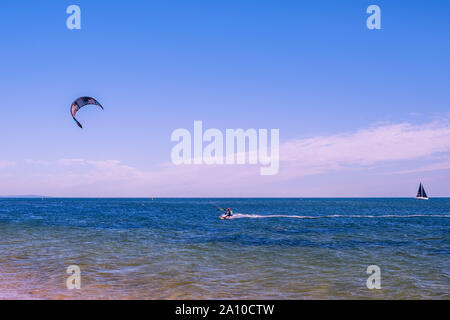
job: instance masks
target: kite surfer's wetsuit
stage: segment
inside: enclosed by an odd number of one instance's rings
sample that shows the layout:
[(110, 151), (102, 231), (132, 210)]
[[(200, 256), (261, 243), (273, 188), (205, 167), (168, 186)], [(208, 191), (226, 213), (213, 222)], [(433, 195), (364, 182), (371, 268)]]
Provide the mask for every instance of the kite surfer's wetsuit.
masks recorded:
[(227, 217), (231, 217), (233, 214), (231, 210), (229, 209), (231, 208), (228, 208), (225, 214)]

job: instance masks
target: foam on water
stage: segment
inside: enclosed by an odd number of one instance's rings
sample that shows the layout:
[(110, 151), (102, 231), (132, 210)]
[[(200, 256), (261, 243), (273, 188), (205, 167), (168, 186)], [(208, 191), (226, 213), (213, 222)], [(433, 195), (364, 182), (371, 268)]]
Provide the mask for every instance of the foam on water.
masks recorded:
[(254, 214), (236, 213), (231, 217), (232, 219), (247, 218), (285, 218), (308, 219), (316, 219), (339, 218), (404, 218), (427, 217), (433, 217), (446, 218), (450, 218), (450, 215), (444, 214), (445, 215), (423, 214), (399, 215), (391, 215), (393, 214), (387, 215), (342, 215), (334, 214), (336, 215), (313, 216), (289, 215), (262, 215)]

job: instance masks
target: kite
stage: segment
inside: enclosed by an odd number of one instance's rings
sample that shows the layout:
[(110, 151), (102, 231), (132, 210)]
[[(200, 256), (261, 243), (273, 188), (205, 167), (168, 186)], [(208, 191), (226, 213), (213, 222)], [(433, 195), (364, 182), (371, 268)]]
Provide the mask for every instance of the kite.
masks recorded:
[(79, 121), (75, 118), (75, 116), (79, 110), (83, 107), (87, 105), (96, 105), (103, 109), (104, 110), (103, 106), (95, 99), (90, 97), (80, 97), (73, 102), (71, 106), (71, 113), (74, 120), (80, 128), (83, 128)]

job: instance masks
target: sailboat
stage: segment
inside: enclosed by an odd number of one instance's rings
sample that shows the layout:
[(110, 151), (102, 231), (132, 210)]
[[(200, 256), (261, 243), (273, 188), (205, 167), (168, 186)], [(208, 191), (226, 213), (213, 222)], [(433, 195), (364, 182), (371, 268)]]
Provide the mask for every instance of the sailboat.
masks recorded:
[(417, 195), (416, 194), (416, 199), (423, 200), (427, 200), (429, 199), (421, 182), (420, 184)]

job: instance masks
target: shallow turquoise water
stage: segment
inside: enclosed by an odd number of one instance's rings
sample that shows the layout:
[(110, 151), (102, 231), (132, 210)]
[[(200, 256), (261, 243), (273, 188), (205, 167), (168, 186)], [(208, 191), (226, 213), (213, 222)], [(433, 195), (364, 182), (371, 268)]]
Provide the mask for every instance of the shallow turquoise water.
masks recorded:
[[(450, 299), (450, 199), (432, 199), (428, 201), (417, 201), (413, 199), (154, 199), (0, 199), (0, 298), (95, 299), (231, 299), (309, 299), (313, 298), (350, 299)], [(81, 269), (81, 290), (67, 290), (65, 283), (68, 276), (65, 269), (70, 265), (78, 265)], [(368, 265), (378, 265), (381, 270), (381, 290), (369, 290), (366, 286)], [(236, 214), (233, 220), (223, 221), (218, 219), (220, 213), (215, 206), (223, 207), (231, 206)]]

